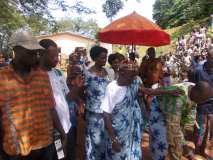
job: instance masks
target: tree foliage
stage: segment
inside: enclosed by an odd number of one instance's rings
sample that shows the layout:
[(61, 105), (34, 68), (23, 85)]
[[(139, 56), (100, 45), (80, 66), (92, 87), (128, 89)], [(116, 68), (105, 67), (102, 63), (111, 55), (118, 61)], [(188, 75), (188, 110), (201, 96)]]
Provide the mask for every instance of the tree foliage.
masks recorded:
[[(112, 21), (112, 20), (117, 14), (122, 8), (123, 10), (123, 8), (125, 4), (125, 2), (129, 1), (127, 0), (105, 0), (105, 2), (102, 7), (103, 9), (104, 14), (105, 12), (106, 17)], [(135, 0), (139, 3), (142, 1), (140, 0)]]
[(169, 28), (178, 26), (186, 23), (190, 21), (193, 21), (202, 19), (208, 17), (212, 14), (213, 8), (213, 1), (205, 0), (157, 0), (156, 1), (153, 7), (153, 19), (157, 21), (155, 22), (158, 24), (163, 28)]
[(95, 20), (91, 19), (87, 20), (84, 20), (80, 17), (76, 17), (78, 18), (70, 19), (63, 19), (57, 22), (56, 27), (57, 25), (57, 30), (60, 32), (64, 32), (66, 31), (75, 33), (83, 35), (91, 38), (95, 38), (96, 35), (99, 29), (97, 24)]
[(123, 5), (123, 1), (119, 0), (105, 0), (107, 1), (103, 4), (102, 8), (103, 6), (103, 11), (106, 15), (106, 17), (110, 19), (111, 21), (112, 19), (118, 12), (118, 11), (122, 9), (124, 4)]
[[(98, 29), (96, 22), (93, 20), (83, 21), (82, 19), (64, 20), (60, 21), (62, 22), (57, 22), (51, 14), (52, 6), (56, 9), (61, 9), (62, 11), (71, 12), (75, 11), (80, 14), (84, 13), (87, 14), (95, 13), (95, 11), (85, 6), (81, 0), (75, 0), (73, 5), (69, 5), (66, 0), (0, 0), (0, 9), (1, 7), (0, 16), (0, 51), (8, 48), (8, 40), (12, 33), (16, 30), (21, 27), (25, 27), (31, 30), (35, 34), (39, 34), (43, 32), (50, 33), (64, 30), (62, 31), (68, 30), (77, 33), (83, 34), (88, 36), (93, 37)], [(123, 8), (124, 4), (127, 0), (104, 0), (103, 9), (107, 17), (111, 19)], [(63, 28), (65, 24), (68, 27)], [(68, 23), (71, 23), (69, 27)], [(137, 0), (138, 2), (141, 0)]]
[(57, 31), (56, 23), (55, 19), (52, 16), (50, 12), (51, 11), (50, 6), (54, 6), (58, 7), (55, 9), (60, 9), (64, 11), (71, 12), (75, 11), (80, 14), (83, 13), (87, 14), (94, 13), (94, 11), (90, 9), (83, 5), (83, 4), (80, 0), (76, 0), (75, 4), (71, 6), (67, 4), (68, 3), (64, 0), (0, 0), (0, 6), (1, 10), (0, 15), (0, 50), (3, 50), (8, 48), (8, 40), (11, 35), (11, 33), (18, 29), (18, 28), (23, 27), (29, 28), (34, 34), (38, 34), (42, 31), (50, 32), (54, 32)]

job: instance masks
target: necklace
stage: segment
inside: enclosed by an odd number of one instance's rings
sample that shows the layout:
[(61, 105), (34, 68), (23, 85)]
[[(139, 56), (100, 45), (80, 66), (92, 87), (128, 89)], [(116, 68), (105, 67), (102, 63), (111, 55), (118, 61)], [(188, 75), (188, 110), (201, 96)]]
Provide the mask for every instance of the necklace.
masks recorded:
[(91, 71), (97, 75), (97, 76), (101, 77), (105, 77), (106, 76), (106, 72), (104, 68), (97, 69), (94, 65), (91, 69)]

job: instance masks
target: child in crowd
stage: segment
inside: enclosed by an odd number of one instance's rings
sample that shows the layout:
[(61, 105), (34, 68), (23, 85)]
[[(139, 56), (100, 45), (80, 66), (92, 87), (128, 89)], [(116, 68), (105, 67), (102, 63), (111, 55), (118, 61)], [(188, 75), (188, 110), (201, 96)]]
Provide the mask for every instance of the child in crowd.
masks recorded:
[(70, 54), (69, 57), (69, 63), (67, 67), (67, 75), (71, 74), (70, 73), (71, 67), (74, 66), (79, 66), (80, 67), (79, 61), (80, 63), (80, 56), (76, 53), (74, 52)]
[(75, 147), (77, 143), (77, 114), (83, 114), (84, 110), (84, 104), (82, 99), (84, 80), (83, 72), (82, 72), (80, 67), (78, 66), (72, 66), (70, 69), (69, 76), (68, 74), (67, 80), (67, 84), (71, 92), (71, 98), (69, 99), (67, 99), (68, 104), (70, 113), (70, 117), (72, 125), (71, 130), (71, 135), (72, 139), (71, 144), (68, 144), (70, 149), (71, 155), (73, 160), (77, 157), (75, 157), (76, 154)]

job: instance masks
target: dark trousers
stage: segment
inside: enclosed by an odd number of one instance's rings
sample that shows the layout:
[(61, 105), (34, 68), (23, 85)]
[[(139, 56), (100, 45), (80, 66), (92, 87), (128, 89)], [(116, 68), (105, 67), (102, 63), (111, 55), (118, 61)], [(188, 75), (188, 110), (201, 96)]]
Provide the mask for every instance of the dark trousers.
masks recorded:
[(213, 139), (213, 114), (209, 116), (209, 120), (210, 118), (209, 122), (210, 128), (209, 126), (210, 130), (210, 134), (209, 139), (211, 142)]
[(53, 160), (53, 152), (54, 150), (53, 145), (52, 145), (48, 146), (48, 147), (37, 150), (30, 151), (32, 152), (27, 156), (10, 156), (6, 154), (4, 154), (3, 160)]
[(77, 137), (77, 129), (76, 127), (72, 127), (69, 132), (68, 135), (67, 150), (67, 156), (66, 160), (75, 160), (76, 158), (76, 153)]

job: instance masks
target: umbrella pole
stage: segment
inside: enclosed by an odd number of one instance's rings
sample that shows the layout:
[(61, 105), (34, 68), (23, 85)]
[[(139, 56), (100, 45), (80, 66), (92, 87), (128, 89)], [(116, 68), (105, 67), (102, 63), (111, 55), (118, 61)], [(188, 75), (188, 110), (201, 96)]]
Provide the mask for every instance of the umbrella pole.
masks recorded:
[(134, 44), (132, 42), (131, 50), (129, 52), (129, 58), (131, 53), (133, 57), (134, 56), (135, 58), (136, 54), (136, 48)]
[(132, 49), (131, 51), (133, 54), (134, 50), (134, 44), (132, 42)]

